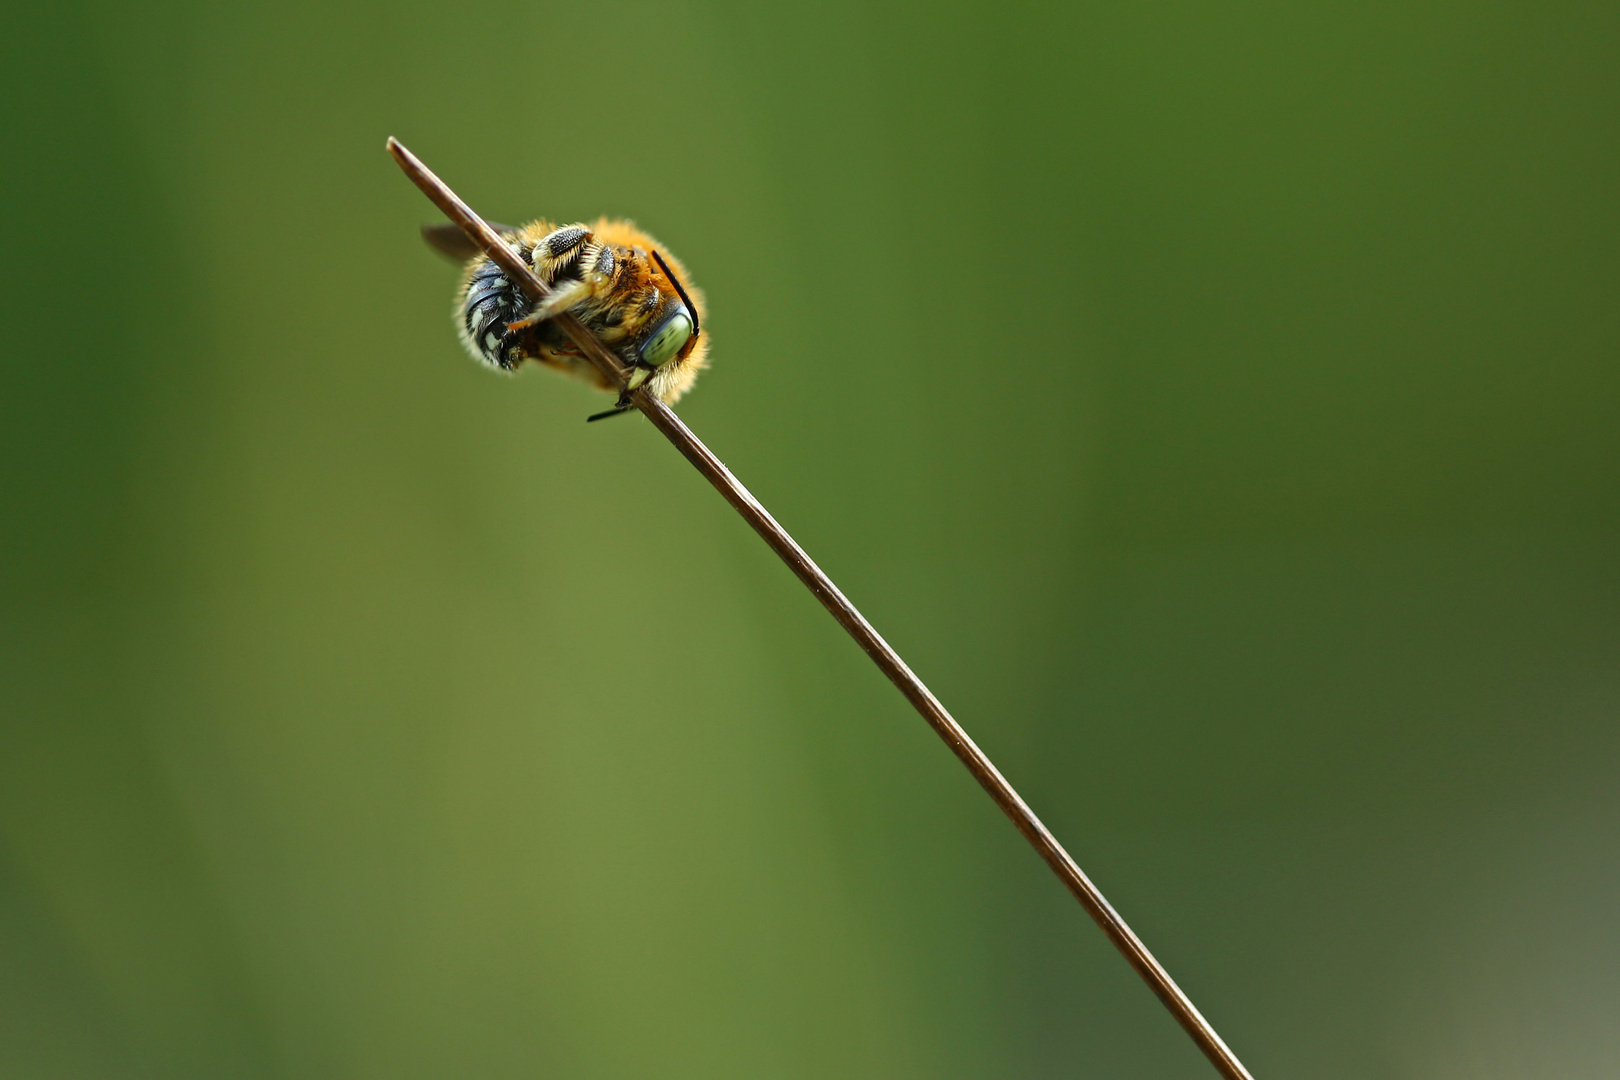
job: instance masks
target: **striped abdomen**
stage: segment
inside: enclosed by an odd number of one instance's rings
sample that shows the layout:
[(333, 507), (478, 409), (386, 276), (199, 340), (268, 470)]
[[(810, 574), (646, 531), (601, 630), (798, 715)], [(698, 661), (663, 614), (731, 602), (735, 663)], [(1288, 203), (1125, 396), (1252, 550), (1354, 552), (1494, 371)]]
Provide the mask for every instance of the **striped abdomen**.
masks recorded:
[[(474, 357), (503, 370), (514, 370), (524, 357), (519, 347), (521, 335), (507, 330), (507, 324), (523, 318), (532, 306), (526, 294), (511, 282), (495, 263), (486, 257), (479, 260), (467, 278), (465, 287), (458, 296), (456, 319), (462, 341)], [(519, 251), (520, 256), (527, 262), (529, 251)]]

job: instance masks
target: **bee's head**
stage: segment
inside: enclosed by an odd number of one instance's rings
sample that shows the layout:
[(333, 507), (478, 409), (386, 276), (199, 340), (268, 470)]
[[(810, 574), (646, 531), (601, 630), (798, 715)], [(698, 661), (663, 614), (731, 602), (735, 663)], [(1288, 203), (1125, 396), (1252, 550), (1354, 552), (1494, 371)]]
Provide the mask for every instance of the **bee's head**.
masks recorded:
[(678, 276), (673, 272), (657, 250), (653, 248), (651, 255), (662, 274), (678, 295), (678, 302), (672, 298), (663, 303), (650, 321), (652, 327), (643, 338), (638, 350), (637, 359), (642, 365), (656, 369), (677, 358), (683, 358), (692, 351), (701, 333), (697, 307), (692, 302)]

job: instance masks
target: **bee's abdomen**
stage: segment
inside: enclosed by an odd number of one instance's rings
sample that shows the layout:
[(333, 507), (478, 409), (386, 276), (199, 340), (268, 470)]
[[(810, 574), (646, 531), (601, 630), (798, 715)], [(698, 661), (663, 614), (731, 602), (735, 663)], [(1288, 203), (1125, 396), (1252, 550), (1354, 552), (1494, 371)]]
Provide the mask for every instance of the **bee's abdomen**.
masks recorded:
[(503, 370), (514, 370), (524, 357), (516, 353), (519, 335), (507, 331), (507, 324), (525, 317), (530, 305), (526, 295), (508, 279), (496, 264), (486, 258), (479, 261), (467, 278), (465, 287), (458, 297), (456, 321), (463, 342), (474, 357)]

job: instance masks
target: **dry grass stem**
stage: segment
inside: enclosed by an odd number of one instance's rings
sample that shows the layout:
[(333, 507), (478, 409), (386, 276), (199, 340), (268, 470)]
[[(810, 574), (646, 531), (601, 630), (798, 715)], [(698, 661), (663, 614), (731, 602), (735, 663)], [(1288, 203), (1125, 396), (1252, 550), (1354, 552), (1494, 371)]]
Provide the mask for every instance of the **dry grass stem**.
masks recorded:
[[(1223, 1076), (1233, 1080), (1252, 1080), (1249, 1073), (1144, 945), (990, 761), (916, 675), (771, 515), (666, 405), (642, 387), (631, 394), (631, 400), (720, 493), (779, 556), (935, 730), (1112, 941)], [(538, 302), (549, 290), (490, 227), (397, 140), (388, 139), (388, 150), (409, 178), (512, 279)], [(626, 370), (617, 357), (572, 315), (554, 318), (589, 360), (621, 388), (626, 384)]]

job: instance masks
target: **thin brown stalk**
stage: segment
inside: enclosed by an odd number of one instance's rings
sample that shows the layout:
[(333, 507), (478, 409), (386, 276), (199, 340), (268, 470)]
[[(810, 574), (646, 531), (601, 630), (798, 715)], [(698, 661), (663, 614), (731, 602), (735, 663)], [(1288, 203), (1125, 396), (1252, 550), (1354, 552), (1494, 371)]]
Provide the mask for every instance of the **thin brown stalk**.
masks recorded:
[[(936, 698), (801, 547), (686, 425), (644, 386), (631, 394), (631, 401), (663, 433), (768, 544), (926, 720), (1057, 875), (1222, 1075), (1232, 1080), (1252, 1080), (1250, 1074), (1150, 952), (986, 756)], [(480, 217), (403, 145), (391, 137), (386, 146), (400, 167), (434, 204), (536, 301), (543, 299), (549, 289)], [(617, 357), (572, 315), (554, 318), (587, 358), (619, 386), (624, 387), (628, 373)]]

